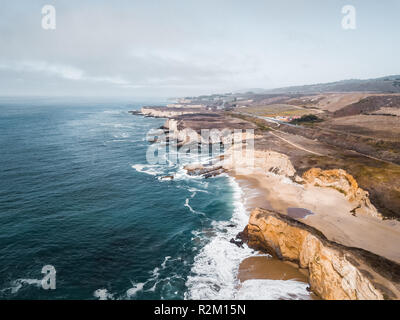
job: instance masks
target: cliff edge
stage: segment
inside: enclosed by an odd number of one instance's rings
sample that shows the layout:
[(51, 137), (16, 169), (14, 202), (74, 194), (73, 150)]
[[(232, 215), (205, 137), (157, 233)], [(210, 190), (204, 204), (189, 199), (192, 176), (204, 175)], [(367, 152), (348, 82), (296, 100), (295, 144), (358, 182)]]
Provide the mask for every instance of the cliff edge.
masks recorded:
[(267, 252), (281, 259), (297, 263), (300, 268), (308, 269), (311, 289), (323, 299), (334, 300), (369, 300), (400, 299), (400, 265), (392, 261), (362, 249), (347, 247), (328, 240), (321, 232), (286, 215), (263, 209), (254, 209), (251, 214), (249, 223), (239, 237), (246, 241), (250, 247)]
[(368, 192), (360, 188), (359, 187), (357, 182), (352, 175), (348, 174), (345, 170), (339, 169), (327, 170), (323, 170), (319, 168), (312, 168), (303, 174), (303, 180), (307, 183), (319, 187), (325, 187), (332, 188), (342, 193), (348, 201), (355, 204), (354, 215), (358, 213), (364, 214), (378, 218), (382, 218), (381, 215), (370, 201)]

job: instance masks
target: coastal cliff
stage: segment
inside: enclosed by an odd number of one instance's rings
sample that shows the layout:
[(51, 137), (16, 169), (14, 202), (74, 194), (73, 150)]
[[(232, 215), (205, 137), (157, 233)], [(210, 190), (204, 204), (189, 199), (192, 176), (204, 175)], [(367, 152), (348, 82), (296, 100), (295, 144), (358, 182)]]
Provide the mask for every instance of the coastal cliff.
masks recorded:
[(313, 168), (304, 173), (302, 177), (306, 183), (319, 187), (326, 187), (335, 189), (345, 195), (346, 199), (355, 205), (354, 214), (360, 213), (378, 218), (382, 218), (382, 216), (373, 205), (370, 201), (368, 192), (360, 188), (359, 187), (357, 182), (352, 175), (348, 174), (345, 170), (340, 169), (326, 170), (322, 170), (319, 168)]
[(246, 241), (250, 247), (267, 252), (281, 259), (297, 263), (300, 268), (308, 269), (311, 289), (323, 299), (336, 300), (367, 300), (400, 299), (400, 266), (396, 263), (361, 249), (347, 247), (328, 240), (324, 235), (317, 230), (285, 215), (262, 209), (255, 209), (251, 214), (249, 223), (240, 237)]
[(197, 113), (200, 111), (197, 109), (190, 109), (174, 108), (154, 107), (142, 107), (141, 110), (141, 114), (149, 117), (164, 118), (170, 118), (175, 117), (186, 114), (192, 114)]
[[(228, 127), (224, 127), (219, 129), (213, 128), (209, 129), (206, 127), (204, 128), (197, 126), (189, 127), (185, 121), (181, 119), (167, 119), (162, 127), (168, 132), (169, 139), (176, 139), (183, 142), (184, 144), (189, 143), (220, 144), (218, 143), (229, 144), (235, 142), (244, 141), (254, 139), (254, 134), (251, 132), (234, 131)], [(208, 133), (203, 136), (201, 130), (204, 129), (208, 129)]]
[(247, 173), (265, 174), (272, 173), (282, 177), (287, 177), (291, 179), (295, 182), (302, 185), (306, 188), (314, 187), (334, 189), (343, 196), (352, 206), (351, 213), (355, 216), (359, 214), (376, 218), (382, 219), (382, 216), (371, 202), (369, 198), (369, 193), (358, 186), (357, 182), (353, 176), (341, 169), (323, 170), (319, 168), (312, 168), (307, 171), (300, 177), (288, 156), (284, 154), (270, 150), (255, 150), (253, 154), (254, 161), (250, 162), (245, 156), (235, 157), (235, 150), (232, 148), (226, 152), (227, 160), (225, 164), (225, 169), (230, 170), (237, 174), (249, 174)]
[[(236, 150), (235, 145), (224, 151), (224, 155), (216, 157), (211, 164), (194, 163), (184, 167), (188, 175), (195, 175), (209, 178), (226, 172), (240, 179), (249, 179), (260, 192), (263, 202), (251, 207), (264, 207), (273, 210), (257, 209), (252, 212), (248, 225), (240, 237), (247, 242), (249, 246), (269, 253), (283, 260), (295, 262), (301, 269), (308, 269), (310, 288), (323, 299), (377, 300), (388, 299), (400, 299), (400, 255), (392, 247), (397, 240), (400, 228), (395, 221), (385, 221), (370, 200), (368, 192), (360, 187), (354, 177), (342, 169), (323, 170), (312, 165), (300, 166), (297, 157), (283, 148), (274, 148), (269, 145), (260, 146), (257, 141), (264, 138), (257, 133), (251, 136), (241, 135), (241, 142), (253, 137), (257, 147), (249, 154)], [(169, 141), (177, 138), (179, 146), (194, 143), (220, 143), (211, 138), (204, 142), (200, 133), (202, 129), (217, 129), (222, 132), (227, 127), (231, 133), (223, 138), (229, 140), (238, 140), (231, 129), (237, 128), (246, 129), (249, 125), (244, 122), (236, 122), (219, 114), (207, 113), (200, 113), (168, 117), (162, 128)], [(287, 209), (302, 210), (305, 215), (296, 217)], [(232, 243), (240, 246), (244, 243), (233, 239)]]
[[(296, 171), (291, 162), (288, 156), (284, 155), (284, 154), (269, 150), (254, 150), (254, 152), (249, 154), (240, 153), (239, 155), (237, 154), (234, 146), (226, 151), (227, 160), (225, 165), (227, 170), (228, 169), (232, 170), (237, 173), (259, 171), (264, 174), (269, 173), (273, 173), (281, 176), (290, 177), (295, 177)], [(253, 161), (250, 161), (249, 157), (253, 157)]]

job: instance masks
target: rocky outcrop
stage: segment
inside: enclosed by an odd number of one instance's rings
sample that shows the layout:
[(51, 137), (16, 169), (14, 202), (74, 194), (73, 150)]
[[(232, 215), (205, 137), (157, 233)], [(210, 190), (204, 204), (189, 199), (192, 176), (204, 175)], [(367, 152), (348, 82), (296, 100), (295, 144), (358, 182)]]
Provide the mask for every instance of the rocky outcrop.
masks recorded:
[(339, 169), (327, 170), (323, 170), (319, 168), (312, 168), (303, 174), (303, 179), (305, 183), (320, 187), (327, 187), (332, 188), (342, 193), (350, 202), (354, 203), (354, 208), (352, 211), (354, 215), (359, 213), (379, 218), (383, 218), (377, 210), (370, 201), (368, 192), (360, 188), (359, 187), (357, 182), (352, 175), (348, 174), (345, 170)]
[(186, 165), (184, 168), (189, 176), (201, 176), (205, 178), (208, 178), (216, 176), (226, 172), (226, 168), (225, 170), (222, 165), (211, 165), (207, 166), (200, 164), (196, 164), (198, 165)]
[(146, 116), (153, 117), (168, 118), (175, 117), (186, 114), (192, 114), (197, 113), (200, 111), (197, 109), (173, 108), (157, 107), (142, 107), (141, 110), (141, 114)]
[(277, 152), (266, 150), (268, 151), (255, 151), (255, 166), (262, 168), (267, 172), (271, 172), (280, 175), (289, 177), (293, 177), (295, 175), (296, 171), (291, 162), (288, 156)]
[[(263, 173), (267, 173), (271, 172), (275, 174), (284, 176), (289, 177), (295, 177), (296, 171), (291, 162), (288, 156), (284, 155), (284, 154), (268, 150), (256, 150), (252, 153), (247, 154), (241, 153), (239, 155), (235, 154), (235, 148), (230, 148), (226, 154), (230, 159), (228, 158), (229, 161), (226, 161), (226, 169), (232, 169), (238, 171), (250, 171), (254, 168)], [(250, 161), (249, 157), (253, 157), (254, 161)]]
[(168, 130), (173, 132), (174, 131), (178, 131), (178, 121), (174, 119), (167, 119), (164, 124), (163, 127)]
[(317, 230), (288, 216), (262, 209), (256, 209), (252, 212), (248, 226), (238, 237), (248, 242), (250, 247), (267, 252), (281, 259), (297, 263), (300, 268), (308, 269), (311, 289), (323, 299), (336, 300), (363, 300), (400, 299), (400, 265), (362, 249), (346, 247), (326, 239), (324, 235)]
[(254, 134), (250, 132), (243, 131), (235, 131), (232, 129), (227, 128), (220, 130), (211, 128), (203, 128), (208, 130), (204, 136), (202, 136), (202, 132), (194, 130), (185, 126), (184, 121), (175, 119), (167, 119), (163, 126), (164, 129), (168, 130), (170, 138), (179, 140), (185, 143), (192, 143), (192, 142), (208, 144), (217, 144), (230, 145), (243, 141), (254, 139)]

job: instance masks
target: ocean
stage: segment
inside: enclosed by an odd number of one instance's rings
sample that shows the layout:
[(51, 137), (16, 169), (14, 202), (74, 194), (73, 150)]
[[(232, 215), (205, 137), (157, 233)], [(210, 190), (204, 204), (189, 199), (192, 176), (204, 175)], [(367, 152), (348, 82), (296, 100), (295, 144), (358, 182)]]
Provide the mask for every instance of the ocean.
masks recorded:
[[(141, 108), (142, 103), (85, 101), (60, 99), (1, 99), (0, 107), (0, 299), (193, 299), (280, 298), (290, 297), (307, 298), (306, 284), (294, 281), (246, 281), (240, 290), (236, 275), (240, 260), (259, 254), (247, 247), (240, 248), (229, 242), (247, 223), (248, 216), (241, 200), (241, 190), (233, 179), (227, 176), (204, 179), (186, 175), (181, 163), (147, 164), (146, 152), (150, 144), (146, 139), (146, 132), (162, 125), (165, 120), (130, 115), (127, 111)], [(42, 288), (42, 267), (50, 264), (56, 271), (56, 288), (48, 291)], [(174, 180), (162, 180), (165, 175), (175, 175)]]

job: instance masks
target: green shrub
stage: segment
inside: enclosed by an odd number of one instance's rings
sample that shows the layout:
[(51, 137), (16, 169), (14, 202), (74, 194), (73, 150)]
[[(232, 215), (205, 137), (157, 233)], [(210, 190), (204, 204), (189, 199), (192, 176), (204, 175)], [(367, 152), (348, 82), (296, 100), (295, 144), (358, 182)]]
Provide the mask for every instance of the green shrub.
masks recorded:
[(309, 123), (319, 122), (324, 121), (318, 117), (317, 116), (312, 114), (307, 114), (309, 115), (303, 115), (301, 118), (292, 120), (290, 123), (294, 124)]

